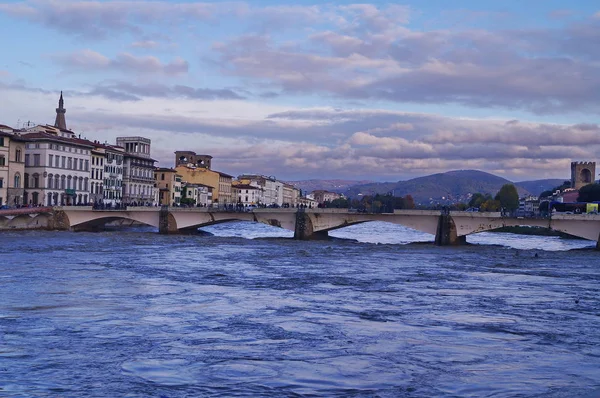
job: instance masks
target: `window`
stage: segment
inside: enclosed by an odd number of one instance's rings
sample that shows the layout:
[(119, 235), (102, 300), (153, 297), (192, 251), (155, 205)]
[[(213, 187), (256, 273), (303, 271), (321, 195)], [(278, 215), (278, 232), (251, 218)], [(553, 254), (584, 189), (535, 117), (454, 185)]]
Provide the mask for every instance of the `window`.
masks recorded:
[(40, 154), (34, 154), (34, 166), (40, 166)]
[(21, 162), (21, 149), (17, 149), (15, 153), (15, 161), (17, 162)]
[(0, 188), (3, 188), (3, 178), (0, 178)]
[(79, 169), (82, 170), (83, 170), (83, 159), (79, 159)]
[(85, 160), (85, 171), (89, 171), (89, 160)]
[(4, 137), (0, 137), (0, 147), (4, 147), (5, 146), (4, 143)]
[(55, 167), (58, 168), (60, 163), (60, 156), (57, 155), (55, 159)]
[(38, 174), (34, 174), (33, 177), (33, 188), (39, 188), (39, 176)]
[(72, 169), (73, 167), (72, 161), (72, 157), (68, 157), (67, 163), (67, 167), (68, 169)]
[(5, 158), (4, 156), (0, 156), (0, 166), (5, 166), (6, 164)]
[(66, 158), (65, 156), (61, 156), (61, 167), (64, 168), (66, 167)]
[(18, 172), (14, 177), (14, 188), (20, 188), (20, 175)]
[(30, 156), (31, 155), (27, 154), (25, 156), (25, 166), (29, 166), (29, 162), (30, 164), (29, 160)]
[(53, 161), (53, 155), (51, 154), (48, 155), (49, 161), (48, 163), (50, 167), (52, 167), (54, 162)]

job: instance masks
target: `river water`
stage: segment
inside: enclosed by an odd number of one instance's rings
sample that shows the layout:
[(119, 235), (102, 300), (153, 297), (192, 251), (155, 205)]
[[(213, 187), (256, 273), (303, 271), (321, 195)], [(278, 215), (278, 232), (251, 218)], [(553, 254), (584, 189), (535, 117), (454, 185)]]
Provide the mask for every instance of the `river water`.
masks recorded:
[(391, 224), (367, 223), (332, 232), (338, 239), (313, 242), (293, 241), (290, 232), (246, 222), (204, 228), (213, 236), (162, 236), (149, 229), (87, 233), (29, 231), (1, 233), (2, 247), (0, 281), (0, 397), (277, 397), (322, 396), (388, 397), (600, 397), (600, 253), (591, 250), (595, 242), (556, 238), (487, 233), (467, 237), (470, 245), (463, 247), (436, 247), (426, 242), (434, 237)]

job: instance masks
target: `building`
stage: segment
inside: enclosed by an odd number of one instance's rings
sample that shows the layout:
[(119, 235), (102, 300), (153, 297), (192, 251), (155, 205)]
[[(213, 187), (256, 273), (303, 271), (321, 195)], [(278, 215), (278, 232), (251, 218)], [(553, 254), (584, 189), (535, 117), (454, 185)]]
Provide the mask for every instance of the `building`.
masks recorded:
[(124, 149), (123, 156), (123, 184), (122, 203), (129, 205), (153, 205), (155, 198), (154, 190), (155, 180), (154, 176), (155, 160), (150, 157), (151, 149), (151, 140), (143, 137), (117, 137), (117, 146)]
[[(104, 163), (103, 197), (103, 204), (111, 206), (116, 206), (120, 205), (122, 201), (123, 186), (124, 148), (104, 144), (103, 146), (105, 154)], [(155, 203), (153, 198), (151, 203)]]
[(341, 195), (337, 193), (324, 190), (314, 190), (310, 195), (317, 203), (322, 204), (325, 202), (331, 202), (336, 199), (340, 199)]
[(540, 201), (538, 197), (534, 196), (528, 196), (519, 199), (519, 207), (517, 211), (517, 216), (527, 216), (529, 217), (539, 215), (539, 209)]
[(232, 185), (232, 188), (235, 200), (237, 204), (241, 204), (245, 206), (250, 205), (257, 205), (262, 202), (263, 194), (263, 189), (257, 186), (246, 184), (241, 184), (239, 183)]
[(4, 125), (0, 125), (0, 206), (20, 206), (23, 202), (23, 194), (24, 190), (22, 181), (24, 174), (24, 157), (25, 141), (11, 128)]
[(225, 173), (217, 172), (219, 175), (219, 190), (218, 188), (219, 202), (220, 204), (225, 205), (235, 203), (233, 199), (232, 190), (232, 183), (233, 177)]
[(175, 165), (192, 165), (195, 167), (211, 169), (212, 156), (208, 155), (198, 155), (194, 152), (190, 151), (175, 151)]
[(103, 190), (104, 184), (103, 180), (105, 155), (105, 149), (99, 145), (95, 145), (91, 152), (91, 165), (89, 201), (95, 205), (103, 203), (104, 195)]
[(179, 206), (181, 202), (181, 197), (182, 183), (181, 176), (177, 174), (176, 170), (168, 168), (157, 168), (154, 172), (156, 187), (159, 191), (159, 204), (169, 206)]
[(189, 199), (189, 201), (187, 200), (184, 202), (190, 202), (187, 204), (193, 205), (199, 207), (207, 207), (212, 205), (212, 187), (207, 186), (202, 184), (198, 184), (184, 183), (182, 189), (182, 204), (184, 199)]
[(571, 162), (571, 187), (577, 190), (584, 186), (595, 183), (596, 162)]
[(283, 185), (283, 207), (296, 207), (298, 203), (298, 200), (300, 196), (300, 190), (292, 185), (285, 183)]
[(24, 189), (23, 196), (23, 203), (33, 205), (66, 205), (87, 204), (89, 200), (89, 188), (91, 151), (95, 148), (92, 142), (76, 138), (74, 132), (47, 125), (38, 125), (29, 129), (21, 137), (27, 140), (25, 152), (25, 172), (23, 180)]
[(284, 183), (278, 180), (274, 177), (270, 177), (254, 174), (238, 175), (238, 181), (242, 184), (256, 186), (262, 189), (263, 196), (261, 200), (261, 204), (270, 205), (283, 205), (284, 201)]

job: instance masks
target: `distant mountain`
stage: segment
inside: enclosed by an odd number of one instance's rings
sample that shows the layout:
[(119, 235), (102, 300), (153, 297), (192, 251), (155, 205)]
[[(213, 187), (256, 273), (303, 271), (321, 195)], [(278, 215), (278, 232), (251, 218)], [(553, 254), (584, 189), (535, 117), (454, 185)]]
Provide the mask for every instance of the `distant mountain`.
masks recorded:
[(341, 193), (345, 192), (349, 187), (357, 185), (361, 185), (371, 183), (373, 182), (369, 180), (324, 180), (312, 179), (310, 180), (292, 181), (288, 181), (288, 183), (300, 189), (305, 193), (309, 193), (315, 190), (325, 190), (334, 192)]
[[(495, 196), (503, 184), (513, 183), (504, 178), (488, 173), (476, 170), (458, 170), (444, 173), (440, 173), (395, 183), (372, 183), (353, 186), (344, 192), (347, 196), (354, 197), (361, 195), (373, 194), (377, 193), (384, 194), (390, 192), (397, 196), (411, 195), (417, 203), (424, 204), (468, 202), (471, 193), (488, 193)], [(531, 193), (526, 189), (515, 184), (520, 195), (525, 195)]]
[(564, 181), (571, 180), (568, 178), (563, 179), (547, 179), (528, 181), (516, 182), (515, 185), (519, 186), (530, 192), (533, 195), (537, 196), (541, 193), (556, 187), (562, 185)]

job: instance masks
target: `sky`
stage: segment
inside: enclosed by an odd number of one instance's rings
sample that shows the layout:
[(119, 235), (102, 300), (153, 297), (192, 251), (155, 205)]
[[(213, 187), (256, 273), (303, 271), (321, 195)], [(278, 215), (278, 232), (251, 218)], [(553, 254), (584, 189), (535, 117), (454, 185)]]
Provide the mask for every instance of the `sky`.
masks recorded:
[(600, 4), (596, 1), (531, 0), (527, 1), (442, 0), (356, 3), (348, 1), (249, 1), (245, 2), (139, 1), (0, 0), (0, 123), (20, 129), (28, 123), (53, 124), (60, 91), (64, 91), (67, 127), (86, 138), (114, 143), (117, 136), (143, 136), (152, 139), (152, 155), (161, 167), (173, 167), (175, 150), (189, 150), (213, 156), (213, 168), (229, 174), (257, 173), (285, 180), (318, 179), (359, 179), (395, 181), (457, 169), (479, 169), (516, 181), (547, 178), (569, 178), (571, 161), (600, 161)]

